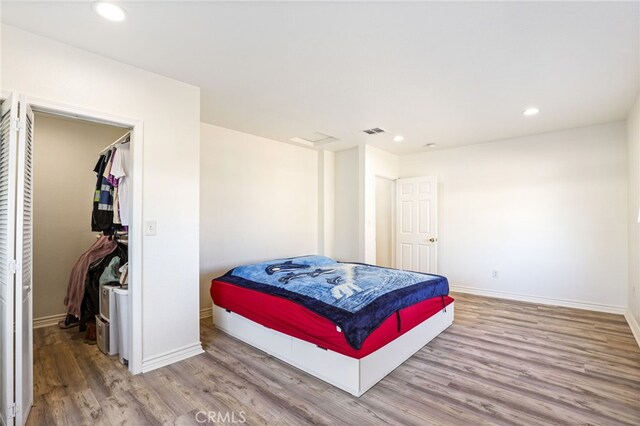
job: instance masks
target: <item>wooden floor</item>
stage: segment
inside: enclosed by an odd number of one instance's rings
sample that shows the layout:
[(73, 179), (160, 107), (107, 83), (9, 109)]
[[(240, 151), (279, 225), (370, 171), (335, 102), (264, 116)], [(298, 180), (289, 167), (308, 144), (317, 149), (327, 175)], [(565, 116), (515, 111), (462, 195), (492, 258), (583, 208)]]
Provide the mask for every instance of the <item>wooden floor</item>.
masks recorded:
[(215, 330), (206, 319), (202, 324), (202, 340), (206, 353), (174, 365), (133, 377), (114, 359), (102, 355), (95, 346), (84, 344), (77, 331), (64, 331), (54, 327), (35, 330), (35, 404), (29, 419), (30, 425), (123, 424), (199, 424), (195, 418), (204, 419), (199, 411), (212, 412), (212, 424), (239, 422), (245, 418), (247, 424), (408, 425), (441, 424), (452, 425), (499, 424), (546, 425), (575, 424), (640, 425), (640, 351), (623, 316), (515, 302), (458, 294), (456, 298), (456, 319), (452, 326), (360, 398), (356, 398)]

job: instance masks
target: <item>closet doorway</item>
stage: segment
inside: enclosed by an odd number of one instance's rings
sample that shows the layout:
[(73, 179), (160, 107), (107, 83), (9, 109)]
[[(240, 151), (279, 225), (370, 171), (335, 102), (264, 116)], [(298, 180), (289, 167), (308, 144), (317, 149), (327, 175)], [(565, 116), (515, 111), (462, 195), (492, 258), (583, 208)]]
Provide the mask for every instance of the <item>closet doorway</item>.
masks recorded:
[[(38, 390), (47, 387), (43, 384), (53, 380), (63, 385), (85, 380), (94, 373), (83, 368), (83, 359), (105, 357), (101, 363), (119, 366), (123, 372), (127, 370), (125, 358), (121, 356), (119, 336), (120, 327), (117, 321), (116, 293), (104, 299), (102, 292), (119, 289), (120, 269), (125, 271), (128, 266), (129, 250), (126, 229), (121, 223), (117, 199), (112, 195), (110, 208), (97, 213), (109, 213), (111, 225), (102, 224), (99, 230), (96, 224), (96, 201), (102, 207), (106, 178), (110, 173), (108, 168), (100, 169), (99, 165), (114, 149), (106, 149), (130, 133), (131, 129), (43, 112), (34, 111), (33, 130), (32, 194), (33, 206), (32, 268), (33, 322), (33, 400), (36, 405), (50, 402)], [(82, 281), (84, 289), (79, 307), (79, 318), (70, 314), (72, 302), (66, 307), (64, 302), (71, 288), (70, 275), (77, 276), (78, 265), (87, 252), (99, 244), (102, 251), (87, 262)], [(130, 165), (129, 145), (117, 144), (117, 149), (126, 152), (126, 168)], [(130, 200), (122, 202), (122, 209), (130, 210)], [(114, 195), (116, 186), (105, 192)]]
[(76, 261), (96, 240), (97, 233), (91, 231), (92, 199), (96, 184), (96, 175), (93, 169), (101, 150), (128, 132), (127, 129), (49, 114), (36, 112), (34, 119), (33, 178), (33, 327), (38, 328), (56, 325), (65, 319), (67, 313), (63, 301), (66, 296), (70, 273)]
[[(113, 149), (104, 150), (119, 135), (129, 133), (125, 142), (130, 151), (130, 177), (128, 185), (131, 195), (128, 209), (130, 224), (126, 247), (120, 253), (127, 257), (132, 266), (128, 271), (128, 306), (124, 309), (129, 321), (125, 338), (129, 350), (128, 371), (135, 374), (141, 372), (141, 301), (140, 297), (142, 228), (141, 204), (142, 122), (4, 92), (0, 96), (2, 119), (0, 138), (0, 217), (0, 254), (3, 260), (0, 264), (0, 313), (2, 317), (0, 340), (0, 424), (17, 425), (25, 423), (33, 402), (39, 398), (33, 387), (41, 374), (59, 373), (66, 380), (85, 380), (78, 376), (78, 353), (84, 353), (109, 360), (107, 355), (100, 353), (96, 345), (86, 345), (83, 338), (76, 339), (82, 350), (55, 354), (42, 364), (34, 363), (32, 334), (34, 322), (36, 327), (51, 325), (49, 329), (61, 333), (78, 333), (78, 328), (61, 330), (55, 324), (68, 309), (64, 307), (58, 292), (69, 280), (70, 247), (79, 247), (81, 241), (99, 241), (97, 232), (92, 232), (93, 205), (99, 174), (93, 170), (99, 157), (107, 151), (113, 156)], [(71, 128), (88, 130), (91, 126), (98, 133), (72, 135)], [(98, 149), (87, 144), (87, 139), (102, 138)], [(76, 261), (91, 245), (75, 253)], [(76, 186), (76, 179), (86, 181), (86, 187)], [(32, 291), (35, 286), (36, 297), (34, 313)], [(121, 359), (112, 356), (110, 361), (118, 363)], [(89, 214), (84, 217), (83, 209), (88, 209)], [(80, 147), (74, 144), (79, 141), (84, 142)], [(56, 313), (56, 305), (63, 310)], [(122, 366), (125, 375), (128, 367)], [(55, 138), (56, 146), (50, 145)], [(68, 364), (58, 365), (62, 360)], [(84, 178), (75, 173), (84, 173)]]

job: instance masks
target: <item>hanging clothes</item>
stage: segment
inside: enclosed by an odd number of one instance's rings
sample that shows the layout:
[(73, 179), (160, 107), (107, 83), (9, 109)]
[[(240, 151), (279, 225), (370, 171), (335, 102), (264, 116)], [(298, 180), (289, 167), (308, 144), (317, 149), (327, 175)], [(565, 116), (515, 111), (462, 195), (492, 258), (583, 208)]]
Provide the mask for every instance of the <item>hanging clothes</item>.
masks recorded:
[(124, 143), (117, 146), (110, 171), (111, 176), (115, 179), (114, 185), (117, 189), (117, 201), (116, 205), (118, 212), (119, 223), (123, 226), (129, 226), (130, 222), (129, 214), (131, 205), (129, 185), (130, 149), (129, 143)]
[(120, 215), (120, 206), (119, 189), (117, 185), (117, 180), (114, 185), (114, 191), (113, 200), (114, 204), (113, 215), (113, 224), (117, 226), (123, 226), (122, 223)]
[(120, 285), (124, 287), (124, 286), (128, 286), (128, 262), (127, 262), (119, 269), (120, 275)]
[(112, 284), (119, 284), (120, 278), (120, 272), (119, 272), (121, 260), (119, 256), (114, 256), (111, 260), (107, 266), (102, 272), (99, 278), (99, 285)]
[[(94, 321), (95, 315), (99, 314), (100, 282), (105, 273), (110, 267), (118, 269), (127, 261), (128, 255), (128, 251), (127, 246), (116, 242), (116, 246), (114, 250), (94, 262), (89, 266), (85, 282), (85, 290), (81, 305), (80, 330), (84, 329), (86, 323)], [(117, 285), (117, 279), (112, 283)]]
[(106, 236), (100, 236), (86, 252), (82, 254), (72, 269), (70, 276), (67, 290), (67, 294), (64, 301), (68, 313), (76, 317), (80, 317), (81, 311), (81, 306), (85, 293), (85, 284), (89, 267), (93, 263), (111, 253), (117, 248), (118, 244)]
[(129, 222), (129, 193), (126, 179), (128, 175), (130, 134), (128, 133), (103, 150), (94, 168), (96, 178), (91, 221), (91, 230), (104, 233), (86, 252), (82, 254), (72, 269), (64, 303), (67, 307), (67, 319), (59, 324), (61, 328), (68, 328), (75, 325), (78, 317), (81, 332), (91, 322), (99, 312), (99, 286), (105, 282), (118, 284), (122, 280), (126, 280), (127, 276), (121, 277), (120, 270), (128, 261), (126, 226)]
[(105, 155), (101, 155), (94, 169), (97, 178), (96, 187), (93, 203), (92, 220), (92, 231), (105, 231), (111, 229), (113, 222), (113, 188), (108, 179), (104, 177), (104, 173), (107, 167), (111, 168), (112, 151), (108, 151)]
[(129, 213), (131, 204), (128, 178), (129, 174), (130, 154), (129, 140), (125, 141), (110, 148), (100, 157), (94, 169), (97, 179), (92, 212), (92, 231), (108, 231), (125, 229), (129, 226), (130, 220)]

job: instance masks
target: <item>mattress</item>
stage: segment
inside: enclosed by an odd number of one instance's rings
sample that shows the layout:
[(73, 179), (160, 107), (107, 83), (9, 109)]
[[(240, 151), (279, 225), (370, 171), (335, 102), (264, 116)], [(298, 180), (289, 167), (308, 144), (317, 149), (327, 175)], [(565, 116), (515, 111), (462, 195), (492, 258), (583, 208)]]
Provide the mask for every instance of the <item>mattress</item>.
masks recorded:
[(347, 340), (343, 332), (330, 320), (293, 301), (217, 279), (212, 281), (210, 292), (215, 304), (264, 326), (314, 344), (318, 346), (353, 358), (360, 359), (374, 352), (405, 333), (442, 310), (455, 300), (448, 296), (440, 296), (424, 300), (399, 310), (385, 319), (363, 342), (359, 349), (355, 349)]
[(431, 298), (447, 296), (449, 291), (448, 280), (442, 276), (356, 263), (340, 262), (324, 256), (311, 255), (292, 258), (273, 260), (236, 267), (215, 280), (286, 299), (299, 305), (339, 326), (348, 343), (356, 350), (361, 349), (365, 339), (389, 317), (408, 307)]

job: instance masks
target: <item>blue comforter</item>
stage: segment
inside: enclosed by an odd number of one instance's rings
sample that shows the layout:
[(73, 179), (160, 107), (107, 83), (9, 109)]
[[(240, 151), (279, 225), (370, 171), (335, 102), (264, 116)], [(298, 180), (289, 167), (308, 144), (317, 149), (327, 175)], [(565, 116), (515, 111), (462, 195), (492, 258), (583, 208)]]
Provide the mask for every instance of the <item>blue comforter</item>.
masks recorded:
[(448, 282), (445, 277), (354, 263), (342, 263), (324, 256), (306, 256), (294, 258), (276, 260), (234, 268), (218, 280), (288, 299), (332, 321), (341, 328), (349, 344), (356, 349), (360, 349), (365, 339), (386, 319), (395, 312), (427, 299), (447, 295), (449, 290)]

